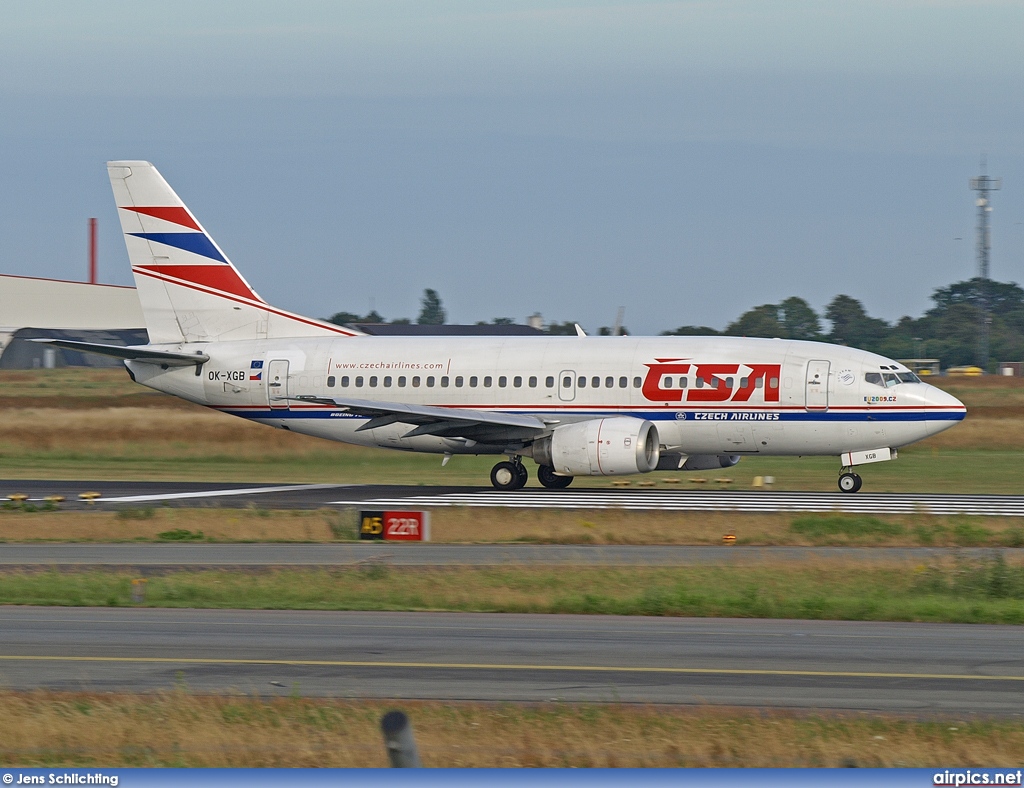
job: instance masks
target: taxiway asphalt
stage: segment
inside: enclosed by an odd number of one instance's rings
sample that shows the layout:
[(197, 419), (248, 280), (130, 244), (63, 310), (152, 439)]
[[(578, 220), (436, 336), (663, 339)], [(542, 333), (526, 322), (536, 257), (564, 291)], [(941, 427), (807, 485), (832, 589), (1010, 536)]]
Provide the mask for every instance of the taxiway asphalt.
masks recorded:
[[(377, 564), (399, 567), (574, 566), (685, 566), (774, 564), (835, 559), (860, 564), (925, 564), (955, 555), (972, 560), (993, 556), (993, 548), (909, 548), (697, 546), (663, 545), (615, 545), (441, 544), (364, 542), (321, 544), (181, 544), (37, 543), (0, 545), (0, 570), (54, 568), (66, 571), (92, 569), (137, 571), (141, 574), (177, 570), (285, 568), (313, 568), (332, 569)], [(1007, 558), (1018, 553), (1013, 548), (998, 548)]]
[(909, 713), (1020, 715), (1024, 680), (1024, 631), (1020, 627), (891, 623), (544, 615), (48, 608), (0, 608), (0, 683), (9, 688), (98, 691), (152, 691), (184, 685), (197, 692), (237, 692), (267, 696), (297, 693), (316, 696), (501, 701), (611, 701), (832, 709)]

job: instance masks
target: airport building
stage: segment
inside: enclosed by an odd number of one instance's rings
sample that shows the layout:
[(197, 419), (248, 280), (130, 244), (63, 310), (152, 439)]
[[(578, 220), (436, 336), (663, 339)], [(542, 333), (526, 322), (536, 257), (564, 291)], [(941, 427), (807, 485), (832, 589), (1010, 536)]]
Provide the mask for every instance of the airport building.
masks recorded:
[(33, 338), (55, 338), (123, 345), (148, 343), (148, 338), (136, 288), (0, 274), (0, 369), (16, 369), (73, 366), (120, 366), (121, 362), (115, 359), (54, 348), (27, 341)]

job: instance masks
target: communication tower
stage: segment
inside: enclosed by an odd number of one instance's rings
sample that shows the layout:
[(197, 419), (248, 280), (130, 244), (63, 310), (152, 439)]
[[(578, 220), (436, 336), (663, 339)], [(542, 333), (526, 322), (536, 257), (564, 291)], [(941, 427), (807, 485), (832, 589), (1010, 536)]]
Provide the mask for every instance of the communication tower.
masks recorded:
[(978, 210), (976, 234), (976, 252), (978, 268), (978, 276), (981, 280), (981, 325), (979, 345), (979, 365), (983, 370), (987, 368), (989, 351), (989, 336), (991, 320), (987, 284), (989, 279), (991, 240), (990, 217), (992, 209), (989, 193), (1001, 189), (1001, 178), (987, 177), (985, 156), (981, 160), (981, 175), (970, 179), (970, 189), (978, 193), (976, 204)]

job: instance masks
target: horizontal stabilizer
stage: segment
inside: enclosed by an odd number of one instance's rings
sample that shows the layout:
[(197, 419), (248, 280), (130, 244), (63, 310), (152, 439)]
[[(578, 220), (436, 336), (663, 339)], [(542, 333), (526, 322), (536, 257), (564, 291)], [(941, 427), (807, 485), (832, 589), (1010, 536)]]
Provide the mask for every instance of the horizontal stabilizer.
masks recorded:
[(122, 359), (161, 364), (169, 366), (198, 366), (209, 360), (209, 356), (202, 353), (189, 354), (176, 352), (155, 350), (145, 346), (122, 346), (53, 339), (32, 339), (31, 341), (43, 344), (47, 344), (75, 351), (91, 353)]

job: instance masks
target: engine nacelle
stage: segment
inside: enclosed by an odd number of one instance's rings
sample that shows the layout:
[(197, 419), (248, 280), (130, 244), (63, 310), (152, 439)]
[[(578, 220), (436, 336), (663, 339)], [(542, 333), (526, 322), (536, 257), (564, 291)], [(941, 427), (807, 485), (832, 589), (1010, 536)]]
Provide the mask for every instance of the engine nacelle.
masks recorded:
[(619, 416), (591, 420), (559, 426), (553, 430), (552, 434), (534, 442), (532, 456), (539, 464), (551, 466), (557, 474), (574, 476), (591, 475), (623, 475), (649, 472), (657, 468), (660, 452), (658, 431), (654, 424), (648, 421), (626, 416)]

